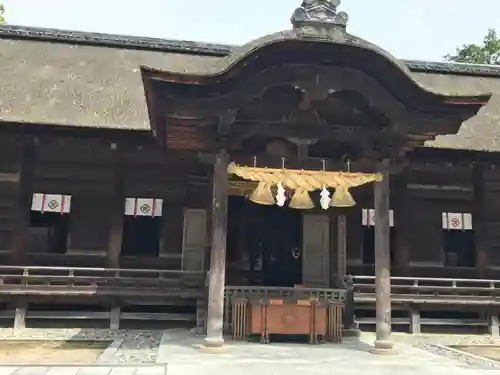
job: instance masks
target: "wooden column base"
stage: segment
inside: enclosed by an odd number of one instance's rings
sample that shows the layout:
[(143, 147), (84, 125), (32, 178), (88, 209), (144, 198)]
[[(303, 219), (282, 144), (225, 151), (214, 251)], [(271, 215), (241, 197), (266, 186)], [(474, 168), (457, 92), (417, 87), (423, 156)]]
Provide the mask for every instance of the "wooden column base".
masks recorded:
[(370, 353), (374, 354), (387, 355), (392, 355), (397, 354), (397, 352), (394, 347), (394, 343), (391, 341), (376, 340), (374, 343), (374, 347), (370, 349)]
[(210, 354), (223, 354), (227, 353), (228, 349), (228, 346), (224, 345), (224, 340), (222, 340), (222, 343), (218, 342), (220, 343), (208, 342), (206, 338), (204, 343), (206, 344), (197, 346), (198, 350), (203, 353)]
[(204, 340), (204, 346), (207, 347), (216, 348), (224, 346), (225, 341), (224, 340), (221, 336), (221, 338), (212, 338), (206, 337)]

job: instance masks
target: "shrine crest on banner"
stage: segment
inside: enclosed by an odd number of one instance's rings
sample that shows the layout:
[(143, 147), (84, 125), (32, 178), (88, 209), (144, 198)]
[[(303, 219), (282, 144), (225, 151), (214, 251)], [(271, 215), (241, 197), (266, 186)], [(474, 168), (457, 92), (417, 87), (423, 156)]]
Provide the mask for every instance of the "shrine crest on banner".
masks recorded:
[(472, 215), (469, 213), (462, 213), (442, 212), (442, 228), (448, 230), (472, 230)]
[(162, 216), (163, 199), (149, 198), (126, 198), (125, 203), (125, 216), (142, 216), (157, 217)]
[(71, 195), (52, 194), (38, 193), (34, 193), (32, 199), (31, 210), (43, 213), (52, 213), (67, 214), (70, 212), (71, 202)]

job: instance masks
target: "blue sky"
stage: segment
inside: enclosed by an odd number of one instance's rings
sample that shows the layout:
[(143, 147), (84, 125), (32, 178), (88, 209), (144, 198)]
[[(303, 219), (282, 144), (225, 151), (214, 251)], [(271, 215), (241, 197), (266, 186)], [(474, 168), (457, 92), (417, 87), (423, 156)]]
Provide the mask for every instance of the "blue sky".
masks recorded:
[[(302, 0), (101, 0), (0, 0), (6, 7), (5, 17), (10, 24), (122, 34), (234, 44), (241, 44), (265, 34), (289, 28), (290, 15)], [(350, 17), (348, 31), (379, 45), (399, 58), (442, 61), (442, 56), (464, 43), (480, 43), (489, 28), (496, 28), (500, 33), (500, 0), (477, 0), (472, 2), (467, 0), (343, 0), (340, 9), (348, 12)]]

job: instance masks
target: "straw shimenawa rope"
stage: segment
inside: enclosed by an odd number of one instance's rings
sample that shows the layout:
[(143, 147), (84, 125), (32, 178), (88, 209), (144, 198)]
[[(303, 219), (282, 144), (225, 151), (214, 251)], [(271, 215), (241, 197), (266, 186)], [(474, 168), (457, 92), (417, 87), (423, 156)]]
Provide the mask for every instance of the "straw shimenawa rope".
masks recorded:
[(274, 185), (281, 183), (285, 186), (293, 190), (300, 189), (311, 191), (327, 187), (334, 188), (341, 187), (350, 188), (360, 186), (375, 181), (381, 181), (383, 176), (379, 173), (374, 173), (370, 174), (364, 173), (340, 172), (297, 170), (262, 168), (241, 166), (231, 163), (228, 167), (228, 173), (232, 175), (236, 175), (246, 180), (266, 183)]

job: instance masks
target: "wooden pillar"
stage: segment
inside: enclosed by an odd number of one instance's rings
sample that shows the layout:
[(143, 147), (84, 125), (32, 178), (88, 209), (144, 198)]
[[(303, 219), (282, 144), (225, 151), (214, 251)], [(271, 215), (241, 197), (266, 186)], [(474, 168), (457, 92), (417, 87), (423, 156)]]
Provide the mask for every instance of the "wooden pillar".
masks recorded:
[(484, 192), (484, 180), (482, 166), (477, 163), (474, 167), (473, 172), (474, 206), (472, 214), (472, 218), (475, 237), (476, 269), (478, 277), (483, 278), (487, 277), (489, 249), (487, 234), (485, 215)]
[(18, 203), (16, 207), (16, 216), (14, 222), (9, 260), (10, 264), (18, 265), (23, 263), (25, 259), (28, 235), (29, 221), (33, 191), (33, 186), (34, 180), (37, 150), (37, 145), (34, 138), (24, 140), (22, 145), (21, 158), (19, 168), (20, 177), (19, 178), (19, 188), (17, 193)]
[(489, 311), (488, 311), (487, 315), (488, 319), (488, 326), (489, 334), (497, 339), (500, 335), (499, 312), (495, 309), (493, 309)]
[(22, 302), (18, 304), (17, 304), (14, 311), (14, 329), (22, 329), (26, 328), (26, 318), (27, 306), (26, 302)]
[(343, 285), (347, 291), (345, 302), (342, 337), (359, 337), (361, 332), (357, 329), (355, 318), (354, 283), (354, 278), (350, 275), (346, 275), (347, 251), (347, 216), (343, 212), (338, 215), (337, 220), (337, 276), (339, 285)]
[(112, 307), (110, 310), (110, 329), (113, 330), (118, 330), (120, 325), (120, 319), (121, 311), (120, 307), (115, 306), (117, 307)]
[(111, 268), (119, 268), (120, 257), (122, 246), (123, 226), (125, 203), (124, 187), (123, 168), (123, 157), (118, 149), (116, 152), (116, 159), (113, 186), (113, 192), (114, 192), (112, 200), (111, 216), (109, 232), (109, 237), (107, 257), (107, 266)]
[(410, 244), (409, 237), (411, 228), (409, 219), (410, 211), (408, 205), (407, 183), (408, 179), (408, 171), (404, 170), (397, 176), (396, 181), (395, 202), (395, 225), (396, 235), (395, 244), (391, 244), (391, 246), (395, 246), (395, 265), (398, 272), (398, 276), (408, 276), (410, 256)]
[(212, 243), (210, 257), (210, 266), (208, 278), (208, 308), (207, 323), (206, 346), (221, 346), (224, 344), (223, 331), (224, 295), (225, 283), (226, 247), (227, 221), (228, 187), (228, 176), (227, 172), (228, 162), (228, 154), (223, 150), (216, 155), (214, 167), (213, 182), (212, 217)]
[(417, 307), (411, 307), (410, 312), (410, 333), (415, 335), (419, 335), (421, 332), (421, 319), (420, 312)]
[(347, 219), (345, 214), (342, 213), (337, 216), (337, 276), (340, 280), (344, 281), (346, 274), (346, 268), (347, 246)]
[(374, 345), (374, 352), (386, 352), (393, 349), (393, 344), (391, 340), (391, 294), (390, 271), (390, 223), (389, 218), (390, 212), (389, 199), (390, 195), (389, 164), (388, 160), (384, 160), (378, 164), (378, 171), (383, 177), (381, 181), (374, 184), (375, 233), (375, 283), (376, 305), (376, 339)]

